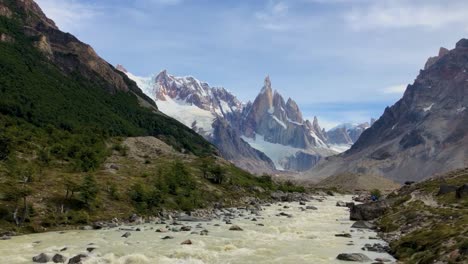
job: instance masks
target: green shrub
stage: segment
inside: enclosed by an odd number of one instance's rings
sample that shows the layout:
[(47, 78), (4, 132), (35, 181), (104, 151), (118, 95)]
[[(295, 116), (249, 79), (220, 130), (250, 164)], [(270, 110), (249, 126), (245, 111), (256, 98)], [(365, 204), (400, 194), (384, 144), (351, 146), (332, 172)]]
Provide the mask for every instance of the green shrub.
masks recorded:
[(84, 203), (89, 209), (94, 202), (95, 202), (97, 195), (99, 191), (96, 180), (95, 180), (94, 176), (90, 175), (86, 175), (83, 179), (83, 181), (79, 189), (80, 193), (80, 197), (83, 203)]

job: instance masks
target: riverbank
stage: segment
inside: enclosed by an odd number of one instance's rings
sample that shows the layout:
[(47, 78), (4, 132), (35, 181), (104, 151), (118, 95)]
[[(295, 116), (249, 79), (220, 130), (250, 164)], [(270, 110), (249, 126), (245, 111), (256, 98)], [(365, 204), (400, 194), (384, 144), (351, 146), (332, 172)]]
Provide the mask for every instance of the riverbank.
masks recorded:
[(83, 263), (265, 263), (342, 263), (336, 257), (342, 253), (364, 253), (369, 260), (379, 259), (393, 261), (391, 256), (383, 252), (363, 251), (367, 244), (381, 244), (385, 247), (385, 242), (376, 239), (377, 234), (369, 229), (351, 228), (354, 222), (349, 220), (348, 208), (336, 206), (339, 201), (351, 201), (351, 196), (311, 196), (305, 201), (267, 203), (257, 206), (215, 209), (212, 220), (198, 219), (183, 215), (167, 220), (159, 219), (149, 223), (141, 223), (116, 227), (104, 227), (99, 230), (74, 230), (62, 232), (52, 232), (19, 236), (0, 243), (0, 255), (7, 264), (31, 263), (33, 257), (38, 256), (42, 253), (51, 258), (58, 254), (68, 260), (81, 254), (86, 255)]

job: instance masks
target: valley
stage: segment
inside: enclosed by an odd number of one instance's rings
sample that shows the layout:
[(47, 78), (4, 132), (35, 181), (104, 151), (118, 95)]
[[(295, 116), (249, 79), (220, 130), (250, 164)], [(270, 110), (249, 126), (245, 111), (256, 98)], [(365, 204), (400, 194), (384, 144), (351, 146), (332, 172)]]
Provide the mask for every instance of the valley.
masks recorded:
[[(367, 114), (357, 122), (330, 123), (326, 118), (320, 119), (300, 103), (312, 98), (291, 98), (289, 93), (309, 89), (309, 85), (295, 83), (285, 87), (281, 79), (290, 74), (299, 80), (293, 69), (284, 71), (284, 75), (267, 75), (261, 84), (250, 88), (256, 95), (243, 101), (244, 95), (211, 85), (192, 76), (175, 76), (164, 70), (145, 78), (136, 75), (144, 66), (146, 72), (153, 72), (152, 66), (132, 64), (138, 71), (108, 62), (90, 45), (63, 30), (42, 11), (40, 4), (50, 8), (49, 2), (28, 0), (0, 0), (0, 263), (139, 264), (144, 263), (381, 263), (436, 264), (466, 263), (468, 259), (468, 111), (468, 39), (461, 38), (452, 49), (440, 48), (438, 54), (428, 59), (412, 84), (405, 86), (404, 93), (376, 119)], [(162, 10), (182, 2), (155, 2)], [(168, 46), (190, 48), (187, 42), (172, 43), (166, 39)], [(272, 14), (284, 12), (289, 8), (273, 5)], [(270, 16), (256, 12), (256, 19), (267, 20)], [(104, 8), (92, 14), (103, 20)], [(327, 61), (320, 61), (320, 68), (331, 68)], [(143, 16), (132, 17), (127, 23), (143, 20)], [(190, 59), (184, 58), (177, 63), (186, 66)], [(112, 50), (118, 46), (114, 43), (104, 50)], [(70, 8), (86, 2), (74, 1)], [(360, 111), (347, 109), (352, 115)]]

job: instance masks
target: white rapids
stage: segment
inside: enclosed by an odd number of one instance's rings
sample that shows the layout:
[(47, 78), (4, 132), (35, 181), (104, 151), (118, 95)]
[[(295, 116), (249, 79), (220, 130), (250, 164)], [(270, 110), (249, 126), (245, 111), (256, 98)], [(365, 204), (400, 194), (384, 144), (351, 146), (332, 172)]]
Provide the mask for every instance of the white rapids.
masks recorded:
[[(86, 247), (96, 247), (83, 264), (105, 264), (202, 263), (240, 263), (244, 264), (257, 263), (348, 263), (335, 259), (339, 253), (363, 253), (372, 259), (385, 258), (395, 262), (389, 254), (365, 251), (361, 249), (365, 244), (384, 243), (386, 242), (368, 238), (377, 236), (375, 232), (370, 230), (350, 229), (353, 222), (349, 220), (349, 209), (335, 206), (338, 200), (349, 201), (351, 196), (326, 197), (323, 203), (315, 200), (307, 203), (319, 209), (301, 211), (299, 203), (283, 203), (264, 207), (256, 221), (252, 221), (253, 216), (249, 216), (233, 219), (232, 223), (241, 227), (245, 231), (229, 231), (230, 226), (219, 220), (201, 223), (204, 229), (209, 231), (208, 237), (188, 232), (179, 232), (157, 233), (154, 229), (166, 226), (159, 224), (149, 224), (138, 226), (142, 231), (131, 232), (131, 236), (127, 238), (120, 237), (126, 232), (117, 228), (104, 230), (53, 232), (20, 236), (4, 241), (0, 241), (0, 263), (16, 264), (23, 263), (32, 263), (32, 257), (41, 253), (51, 254), (59, 253), (67, 257), (72, 257), (80, 253), (86, 253)], [(202, 231), (195, 227), (200, 223), (188, 222), (183, 224), (192, 226), (192, 231)], [(338, 237), (334, 235), (342, 232), (351, 233), (351, 238)], [(293, 215), (293, 217), (277, 216), (281, 211)], [(192, 241), (193, 245), (181, 245), (181, 242), (188, 239)], [(160, 239), (168, 235), (175, 238), (166, 240)], [(66, 247), (65, 251), (59, 251)]]

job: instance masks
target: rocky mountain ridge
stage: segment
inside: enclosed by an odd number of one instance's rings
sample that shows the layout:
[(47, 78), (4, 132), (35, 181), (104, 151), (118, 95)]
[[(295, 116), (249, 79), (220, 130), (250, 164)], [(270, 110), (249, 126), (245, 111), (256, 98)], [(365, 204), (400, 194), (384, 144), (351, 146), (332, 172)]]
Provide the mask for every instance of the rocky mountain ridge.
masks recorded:
[(468, 97), (468, 40), (462, 39), (457, 43), (455, 48), (447, 52), (443, 51), (436, 59), (430, 59), (425, 69), (420, 72), (414, 83), (408, 86), (402, 98), (392, 106), (386, 108), (384, 113), (369, 129), (365, 130), (351, 149), (340, 155), (329, 159), (302, 176), (305, 178), (324, 177), (344, 172), (361, 173), (381, 175), (399, 182), (412, 181), (419, 181), (436, 173), (441, 173), (466, 166), (468, 162)]
[(166, 70), (148, 78), (136, 76), (130, 73), (122, 66), (118, 64), (117, 68), (125, 73), (138, 84), (145, 93), (156, 101), (161, 111), (177, 119), (193, 129), (216, 145), (224, 156), (238, 165), (255, 173), (275, 173), (279, 170), (300, 171), (306, 170), (313, 167), (321, 158), (338, 153), (327, 144), (326, 132), (320, 126), (317, 117), (312, 122), (305, 120), (296, 102), (290, 98), (286, 101), (279, 92), (273, 90), (270, 78), (266, 77), (262, 89), (253, 102), (242, 103), (231, 93), (224, 88), (213, 87), (190, 76), (184, 77), (178, 77), (168, 74)]

